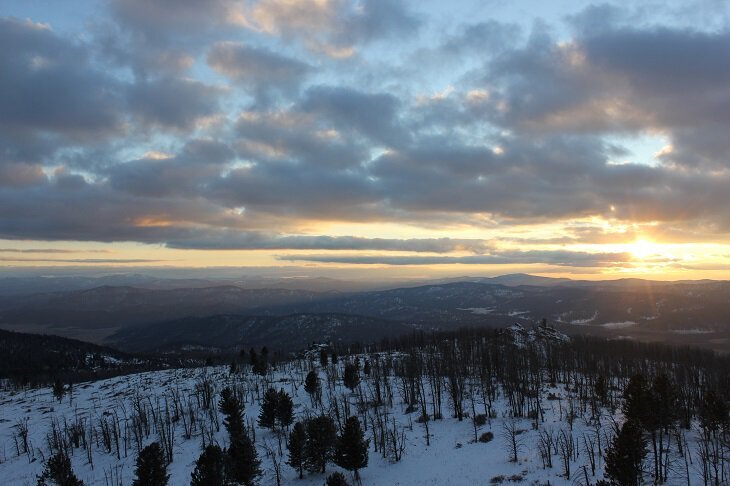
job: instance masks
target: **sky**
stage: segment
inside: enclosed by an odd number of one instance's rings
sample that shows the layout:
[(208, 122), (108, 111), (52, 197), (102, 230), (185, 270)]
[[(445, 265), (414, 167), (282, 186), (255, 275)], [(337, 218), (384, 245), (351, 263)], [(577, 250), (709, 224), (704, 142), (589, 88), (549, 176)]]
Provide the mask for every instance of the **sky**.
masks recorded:
[(730, 278), (730, 6), (725, 0), (592, 3), (586, 1), (200, 0), (2, 0), (0, 12), (0, 273), (31, 271), (102, 271), (235, 268), (242, 272), (323, 275), (424, 277), (454, 275), (493, 275), (517, 272), (593, 279), (631, 277), (666, 279)]

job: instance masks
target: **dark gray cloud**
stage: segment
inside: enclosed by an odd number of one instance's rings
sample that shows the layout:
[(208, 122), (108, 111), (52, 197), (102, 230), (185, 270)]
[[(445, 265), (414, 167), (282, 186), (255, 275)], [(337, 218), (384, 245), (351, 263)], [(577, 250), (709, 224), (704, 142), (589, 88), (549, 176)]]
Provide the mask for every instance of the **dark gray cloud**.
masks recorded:
[(578, 34), (569, 42), (560, 43), (545, 31), (536, 28), (526, 45), (506, 51), (487, 64), (485, 81), (498, 88), (482, 112), (503, 126), (540, 133), (580, 132), (601, 133), (636, 133), (642, 131), (664, 131), (672, 141), (675, 150), (664, 158), (678, 165), (710, 167), (727, 167), (728, 138), (720, 135), (730, 129), (730, 31), (707, 32), (674, 27), (652, 26), (637, 27), (615, 22), (621, 11), (611, 15), (586, 15), (573, 18)]
[(220, 88), (214, 87), (193, 79), (170, 77), (164, 77), (149, 80), (143, 79), (130, 86), (127, 93), (127, 100), (131, 111), (145, 125), (158, 125), (165, 128), (188, 129), (193, 128), (194, 123), (201, 118), (215, 114), (219, 109), (219, 98), (222, 93)]
[(224, 164), (232, 160), (235, 154), (227, 145), (213, 140), (195, 140), (188, 142), (180, 154), (166, 158), (145, 158), (112, 166), (107, 173), (112, 188), (132, 194), (146, 197), (165, 198), (173, 196), (186, 197), (195, 197), (201, 193), (207, 183), (216, 178), (220, 173)]
[(82, 253), (110, 253), (110, 250), (96, 250), (92, 249), (76, 250), (69, 249), (49, 248), (0, 248), (0, 253), (9, 253), (32, 254), (59, 254)]
[(236, 124), (236, 131), (238, 138), (236, 144), (240, 157), (261, 162), (273, 162), (273, 167), (260, 166), (257, 170), (275, 170), (276, 164), (289, 163), (291, 167), (306, 167), (313, 171), (318, 168), (335, 169), (351, 169), (358, 166), (369, 156), (366, 143), (342, 135), (328, 120), (322, 120), (317, 117), (297, 112), (289, 113), (266, 113), (252, 112), (240, 117)]
[(400, 101), (393, 95), (386, 93), (367, 93), (349, 87), (320, 85), (308, 89), (300, 106), (301, 111), (316, 114), (328, 120), (333, 128), (352, 130), (355, 133), (368, 137), (374, 142), (389, 146), (402, 144), (408, 140), (409, 134), (404, 129), (398, 119)]
[(267, 101), (271, 93), (288, 94), (297, 89), (304, 78), (313, 69), (307, 63), (283, 56), (265, 48), (252, 46), (237, 42), (217, 42), (208, 53), (207, 62), (212, 68), (228, 77), (245, 88), (260, 101)]
[[(31, 148), (33, 144), (47, 145), (43, 138), (55, 136), (56, 140), (52, 145), (82, 141), (91, 142), (93, 138), (108, 136), (118, 131), (123, 118), (117, 83), (112, 77), (95, 69), (90, 62), (88, 50), (82, 45), (74, 43), (59, 36), (47, 26), (29, 21), (10, 18), (0, 18), (0, 132), (0, 156), (4, 153), (17, 159), (30, 155), (38, 155), (38, 151)], [(47, 147), (40, 153), (48, 153), (53, 148)]]
[(295, 2), (284, 0), (260, 0), (252, 2), (240, 14), (244, 24), (253, 29), (299, 42), (311, 50), (336, 58), (351, 57), (360, 46), (380, 40), (404, 38), (417, 32), (420, 25), (420, 19), (408, 10), (405, 3), (394, 0), (367, 0), (358, 3), (342, 0), (323, 2), (315, 0), (302, 0)]
[(330, 255), (281, 255), (276, 258), (285, 261), (302, 261), (326, 263), (396, 265), (428, 265), (451, 264), (490, 265), (515, 264), (546, 264), (559, 266), (594, 267), (628, 266), (632, 256), (625, 253), (594, 253), (563, 251), (505, 251), (487, 255), (451, 256), (372, 256), (352, 255), (348, 256)]
[(41, 166), (36, 164), (12, 163), (0, 163), (0, 187), (26, 187), (45, 182), (46, 178)]
[(4, 262), (17, 263), (71, 263), (76, 264), (80, 263), (89, 264), (127, 264), (150, 263), (157, 263), (170, 262), (173, 260), (147, 259), (75, 259), (65, 259), (43, 258), (10, 258), (0, 257), (0, 261)]
[(222, 250), (260, 249), (319, 250), (371, 250), (446, 253), (456, 251), (468, 251), (474, 253), (483, 253), (492, 248), (491, 244), (483, 240), (473, 239), (432, 238), (413, 239), (368, 238), (349, 236), (343, 236), (335, 237), (323, 235), (313, 236), (279, 236), (260, 233), (223, 231), (205, 237), (191, 238), (178, 241), (167, 241), (166, 246), (172, 248)]

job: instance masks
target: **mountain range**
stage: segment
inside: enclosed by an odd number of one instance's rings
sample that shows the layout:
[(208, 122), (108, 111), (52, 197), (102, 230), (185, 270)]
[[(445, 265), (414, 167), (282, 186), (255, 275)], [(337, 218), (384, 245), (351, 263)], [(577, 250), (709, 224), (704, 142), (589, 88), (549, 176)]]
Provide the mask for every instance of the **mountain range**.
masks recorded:
[[(32, 283), (27, 279), (11, 292), (0, 293), (0, 327), (19, 331), (51, 333), (134, 350), (198, 345), (221, 348), (265, 344), (283, 349), (321, 339), (375, 340), (414, 329), (441, 330), (466, 326), (501, 327), (517, 323), (528, 326), (543, 319), (567, 333), (587, 333), (611, 337), (683, 343), (730, 351), (730, 328), (727, 311), (730, 300), (730, 282), (716, 281), (661, 282), (637, 279), (605, 281), (583, 281), (518, 274), (495, 277), (468, 277), (411, 283), (407, 286), (359, 291), (344, 283), (336, 290), (338, 280), (304, 278), (284, 281), (304, 288), (309, 280), (316, 289), (276, 287), (285, 283), (281, 279), (225, 281), (158, 279), (138, 275), (72, 280), (86, 287), (95, 282), (103, 285), (87, 288), (35, 293), (20, 292)], [(0, 292), (12, 285), (9, 279), (0, 279)], [(61, 284), (44, 277), (45, 289)], [(246, 288), (242, 282), (256, 280), (258, 285)]]

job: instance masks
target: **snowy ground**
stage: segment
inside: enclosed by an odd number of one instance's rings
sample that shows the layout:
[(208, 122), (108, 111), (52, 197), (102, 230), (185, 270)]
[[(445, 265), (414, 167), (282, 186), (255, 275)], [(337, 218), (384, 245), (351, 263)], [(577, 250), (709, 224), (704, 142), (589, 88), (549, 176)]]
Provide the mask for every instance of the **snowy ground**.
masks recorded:
[[(563, 479), (559, 456), (553, 457), (553, 468), (544, 469), (538, 453), (537, 434), (528, 419), (517, 421), (518, 428), (525, 431), (519, 437), (521, 444), (518, 463), (510, 463), (502, 431), (504, 403), (496, 403), (499, 416), (480, 428), (479, 433), (492, 430), (495, 439), (488, 443), (474, 442), (474, 430), (470, 418), (460, 422), (449, 416), (448, 400), (444, 395), (444, 419), (430, 422), (431, 446), (426, 446), (423, 425), (416, 422), (419, 413), (406, 414), (397, 393), (391, 414), (405, 431), (407, 443), (402, 461), (392, 463), (371, 449), (369, 466), (360, 472), (364, 485), (468, 485), (489, 484), (494, 477), (504, 476), (503, 484), (546, 484), (557, 485), (581, 484), (575, 479), (583, 474), (580, 468), (589, 462), (583, 450), (571, 465), (571, 479)], [(125, 376), (92, 383), (78, 384), (74, 387), (72, 404), (66, 396), (61, 404), (54, 398), (50, 389), (46, 388), (16, 393), (0, 392), (0, 477), (6, 485), (32, 485), (49, 453), (47, 438), (53, 420), (72, 422), (75, 417), (87, 420), (96, 428), (103, 417), (131, 415), (133, 396), (138, 395), (155, 404), (173, 395), (192, 397), (196, 385), (204, 375), (211, 377), (218, 391), (237, 378), (231, 378), (227, 367), (159, 371)], [(136, 448), (130, 443), (126, 454), (123, 447), (118, 460), (115, 452), (107, 453), (100, 444), (97, 429), (93, 445), (93, 468), (88, 462), (86, 451), (80, 448), (71, 450), (74, 471), (88, 485), (120, 484), (107, 479), (116, 475), (124, 485), (132, 484)], [(190, 474), (201, 451), (200, 435), (184, 440), (182, 424), (176, 423), (174, 461), (169, 467), (171, 485), (189, 484)], [(293, 395), (297, 420), (311, 409), (311, 402), (302, 385), (306, 364), (300, 362), (299, 369), (290, 368), (273, 374), (274, 385)], [(256, 440), (264, 474), (261, 485), (275, 484), (271, 460), (265, 453), (264, 442), (278, 450), (276, 437), (271, 431), (256, 428)], [(569, 432), (568, 424), (559, 418), (565, 415), (566, 400), (545, 400), (545, 420), (540, 427)], [(323, 485), (325, 475), (310, 474), (300, 481), (292, 468), (283, 464), (283, 484)], [(27, 420), (32, 452), (16, 454), (17, 423)], [(247, 419), (255, 421), (260, 409), (252, 393), (245, 405)], [(595, 433), (580, 417), (573, 424), (573, 435), (578, 441), (584, 433)], [(228, 443), (223, 426), (214, 436), (223, 447)], [(563, 396), (567, 393), (562, 387), (544, 392)], [(338, 383), (338, 397), (350, 393)], [(599, 472), (591, 481), (600, 478), (603, 463), (599, 458)], [(145, 443), (159, 440), (154, 431)], [(328, 466), (328, 474), (338, 468), (332, 464)], [(325, 389), (324, 373), (320, 372)], [(677, 484), (687, 484), (685, 478)]]

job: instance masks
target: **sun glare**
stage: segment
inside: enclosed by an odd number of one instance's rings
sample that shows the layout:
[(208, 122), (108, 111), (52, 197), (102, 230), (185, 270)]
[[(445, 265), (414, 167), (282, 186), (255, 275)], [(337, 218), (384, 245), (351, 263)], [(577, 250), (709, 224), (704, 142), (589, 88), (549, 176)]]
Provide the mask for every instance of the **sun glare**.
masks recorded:
[(639, 259), (643, 259), (648, 257), (660, 253), (658, 245), (650, 241), (642, 239), (639, 239), (630, 245), (630, 253), (635, 257)]

